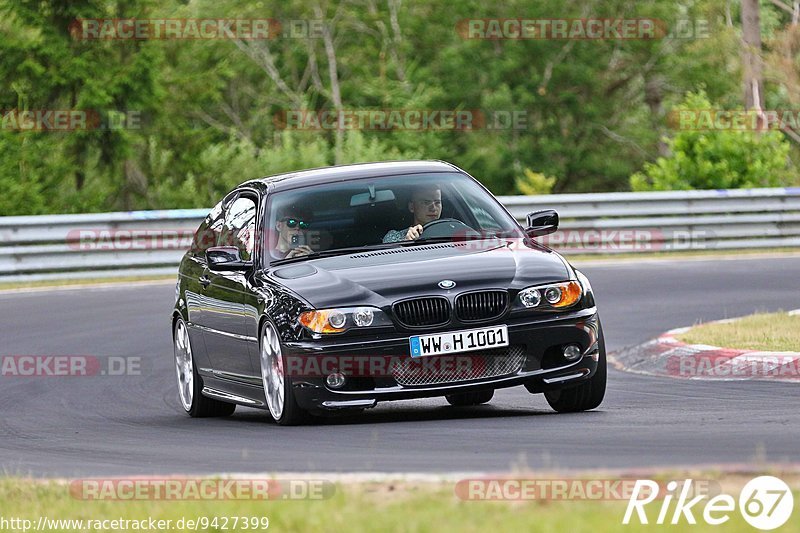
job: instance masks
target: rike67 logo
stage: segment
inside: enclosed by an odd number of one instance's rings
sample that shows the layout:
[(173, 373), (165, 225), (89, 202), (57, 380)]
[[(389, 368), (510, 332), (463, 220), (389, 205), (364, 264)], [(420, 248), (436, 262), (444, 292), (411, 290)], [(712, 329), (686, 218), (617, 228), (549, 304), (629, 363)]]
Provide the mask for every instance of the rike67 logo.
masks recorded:
[[(749, 481), (742, 489), (737, 500), (729, 494), (718, 494), (703, 502), (710, 495), (704, 494), (693, 497), (694, 492), (691, 479), (686, 479), (682, 484), (671, 480), (666, 486), (666, 495), (661, 502), (654, 524), (697, 523), (696, 514), (707, 524), (715, 526), (728, 522), (733, 514), (738, 511), (747, 523), (760, 530), (773, 530), (787, 522), (793, 511), (793, 495), (787, 484), (780, 479), (772, 476), (760, 476)], [(635, 515), (641, 524), (649, 524), (653, 517), (648, 515), (645, 507), (656, 500), (659, 493), (664, 494), (655, 480), (637, 480), (627, 506), (622, 523), (628, 525)]]

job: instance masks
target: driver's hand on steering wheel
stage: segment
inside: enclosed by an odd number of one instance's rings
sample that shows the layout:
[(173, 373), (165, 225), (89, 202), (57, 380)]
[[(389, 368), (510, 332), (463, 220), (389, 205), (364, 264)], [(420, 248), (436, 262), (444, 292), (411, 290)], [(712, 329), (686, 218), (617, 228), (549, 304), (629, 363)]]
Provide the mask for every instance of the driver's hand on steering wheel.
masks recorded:
[(286, 258), (290, 258), (302, 256), (311, 254), (314, 251), (310, 247), (305, 245), (301, 245), (289, 251), (285, 257)]
[(419, 238), (423, 230), (422, 225), (418, 225), (409, 227), (405, 237), (406, 240), (415, 240)]

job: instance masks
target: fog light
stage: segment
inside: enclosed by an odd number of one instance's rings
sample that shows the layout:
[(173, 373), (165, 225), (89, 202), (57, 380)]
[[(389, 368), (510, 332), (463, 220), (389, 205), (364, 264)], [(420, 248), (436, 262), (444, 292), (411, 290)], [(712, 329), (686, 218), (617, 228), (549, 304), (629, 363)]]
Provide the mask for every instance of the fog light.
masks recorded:
[(564, 347), (563, 352), (564, 357), (569, 361), (575, 361), (581, 356), (582, 352), (580, 346), (576, 344), (569, 344)]
[(360, 327), (365, 327), (369, 326), (373, 323), (374, 315), (372, 310), (368, 308), (360, 308), (353, 314), (353, 318), (356, 325)]
[(343, 373), (336, 372), (331, 374), (327, 376), (326, 380), (327, 386), (333, 389), (338, 389), (344, 386), (346, 379)]

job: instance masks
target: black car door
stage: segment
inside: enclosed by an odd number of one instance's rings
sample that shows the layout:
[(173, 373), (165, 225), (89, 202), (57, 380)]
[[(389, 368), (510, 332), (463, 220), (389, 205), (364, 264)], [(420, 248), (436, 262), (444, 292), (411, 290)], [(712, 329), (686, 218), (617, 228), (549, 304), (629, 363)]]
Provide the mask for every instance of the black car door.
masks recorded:
[(223, 201), (215, 206), (198, 229), (195, 234), (190, 252), (184, 257), (180, 268), (188, 317), (188, 330), (195, 362), (201, 371), (206, 371), (212, 368), (205, 345), (205, 338), (204, 331), (207, 318), (206, 313), (208, 306), (206, 300), (206, 287), (204, 283), (208, 280), (205, 253), (208, 248), (215, 246), (219, 239), (224, 219)]
[[(244, 313), (245, 290), (247, 286), (246, 276), (251, 275), (251, 271), (236, 271), (214, 272), (206, 270), (208, 285), (204, 291), (206, 306), (203, 313), (206, 348), (215, 371), (227, 377), (237, 379), (252, 378), (258, 375), (260, 369), (254, 369), (250, 359), (250, 351), (258, 340), (248, 333)], [(253, 256), (257, 207), (257, 197), (254, 193), (242, 192), (226, 207), (223, 226), (217, 246), (236, 246), (243, 260), (250, 260)]]

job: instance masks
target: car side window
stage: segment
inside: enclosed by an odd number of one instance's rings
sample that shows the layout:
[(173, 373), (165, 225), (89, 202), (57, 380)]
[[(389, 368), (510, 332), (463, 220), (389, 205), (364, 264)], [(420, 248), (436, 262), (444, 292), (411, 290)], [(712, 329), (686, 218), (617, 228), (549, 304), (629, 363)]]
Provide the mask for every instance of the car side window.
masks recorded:
[(240, 257), (246, 261), (252, 260), (255, 240), (255, 230), (257, 206), (255, 199), (249, 196), (240, 196), (227, 207), (221, 232), (221, 238), (218, 246), (234, 246), (239, 249)]
[(191, 249), (191, 254), (196, 257), (205, 258), (205, 253), (208, 248), (216, 246), (219, 238), (223, 222), (223, 202), (219, 202), (210, 212), (198, 228), (195, 233)]

